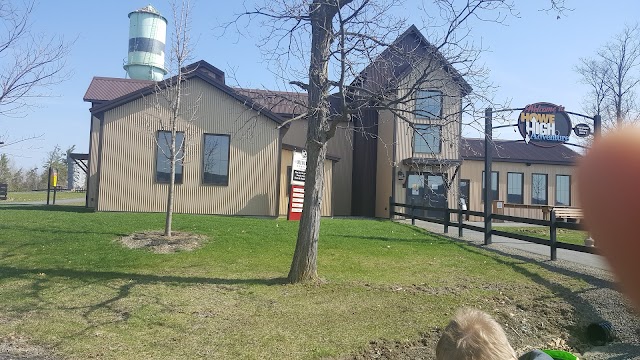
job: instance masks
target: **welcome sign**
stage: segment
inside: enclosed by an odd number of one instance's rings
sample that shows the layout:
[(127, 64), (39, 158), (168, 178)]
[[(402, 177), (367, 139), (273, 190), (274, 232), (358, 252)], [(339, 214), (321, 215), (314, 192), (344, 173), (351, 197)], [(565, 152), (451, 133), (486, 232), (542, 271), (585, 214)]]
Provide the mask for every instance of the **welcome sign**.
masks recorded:
[(518, 128), (526, 143), (532, 143), (536, 145), (544, 144), (553, 146), (568, 142), (572, 129), (571, 122), (568, 115), (565, 111), (563, 106), (559, 106), (551, 103), (541, 102), (527, 105), (520, 114), (518, 122)]

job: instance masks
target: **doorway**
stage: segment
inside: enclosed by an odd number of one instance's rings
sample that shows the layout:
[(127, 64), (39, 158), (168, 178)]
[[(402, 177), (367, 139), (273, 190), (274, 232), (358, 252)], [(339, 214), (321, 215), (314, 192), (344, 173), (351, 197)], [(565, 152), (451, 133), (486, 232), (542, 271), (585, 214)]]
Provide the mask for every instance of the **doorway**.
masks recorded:
[[(448, 206), (447, 197), (447, 193), (444, 179), (442, 174), (420, 174), (414, 173), (408, 175), (407, 181), (406, 194), (407, 204), (420, 206), (444, 208)], [(415, 216), (444, 219), (444, 211), (440, 210), (433, 210), (413, 209), (411, 214)]]

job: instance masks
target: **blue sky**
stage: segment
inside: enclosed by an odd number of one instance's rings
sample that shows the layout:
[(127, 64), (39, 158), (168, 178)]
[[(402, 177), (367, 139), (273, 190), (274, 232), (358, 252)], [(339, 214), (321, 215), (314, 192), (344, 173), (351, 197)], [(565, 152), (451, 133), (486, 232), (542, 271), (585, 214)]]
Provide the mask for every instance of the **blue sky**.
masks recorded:
[[(539, 11), (549, 4), (549, 0), (516, 0), (519, 17), (509, 17), (504, 25), (485, 23), (474, 24), (473, 37), (489, 49), (480, 59), (491, 69), (491, 80), (500, 87), (497, 93), (498, 99), (510, 99), (513, 107), (520, 107), (530, 103), (545, 101), (563, 105), (567, 110), (581, 112), (581, 100), (587, 89), (579, 83), (579, 79), (573, 69), (581, 57), (592, 56), (600, 46), (622, 30), (625, 24), (634, 22), (640, 11), (640, 1), (590, 1), (565, 0), (572, 10), (557, 20), (555, 14)], [(127, 16), (129, 12), (147, 5), (147, 1), (115, 0), (106, 2), (90, 1), (59, 1), (41, 0), (32, 18), (36, 30), (44, 33), (60, 35), (69, 40), (76, 40), (67, 62), (73, 73), (71, 79), (50, 89), (53, 96), (38, 101), (38, 107), (31, 109), (24, 118), (0, 118), (0, 136), (7, 134), (10, 139), (41, 135), (39, 139), (0, 149), (9, 155), (17, 166), (28, 167), (39, 166), (48, 151), (58, 144), (64, 149), (75, 144), (77, 152), (88, 152), (89, 134), (89, 104), (81, 100), (93, 76), (124, 77), (125, 73), (122, 67), (127, 55), (129, 21)], [(260, 31), (257, 22), (249, 25), (251, 38), (228, 32), (223, 38), (216, 28), (220, 23), (230, 21), (242, 8), (242, 1), (211, 1), (195, 0), (192, 34), (198, 41), (194, 56), (196, 60), (203, 59), (233, 76), (232, 85), (263, 88), (277, 88), (277, 80), (266, 68), (255, 40)], [(408, 1), (394, 12), (421, 27), (423, 16), (417, 9), (422, 0)], [(152, 0), (151, 4), (167, 17), (171, 25), (171, 11), (166, 0)], [(494, 134), (501, 138), (517, 138), (515, 132), (510, 128)], [(468, 136), (479, 136), (472, 130), (466, 130)]]

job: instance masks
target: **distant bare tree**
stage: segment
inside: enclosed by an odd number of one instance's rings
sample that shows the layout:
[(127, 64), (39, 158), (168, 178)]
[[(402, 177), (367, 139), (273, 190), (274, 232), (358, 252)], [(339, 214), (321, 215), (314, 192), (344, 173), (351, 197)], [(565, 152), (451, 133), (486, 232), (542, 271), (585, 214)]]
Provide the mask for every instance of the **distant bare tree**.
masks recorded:
[(636, 89), (640, 81), (640, 73), (638, 69), (640, 62), (640, 29), (637, 24), (632, 26), (626, 26), (623, 31), (602, 47), (594, 58), (582, 59), (576, 70), (581, 77), (582, 82), (590, 86), (590, 92), (585, 99), (587, 109), (595, 111), (603, 116), (603, 127), (619, 126), (624, 122), (635, 121), (638, 114), (638, 104), (636, 100)]
[(70, 74), (65, 69), (65, 59), (70, 49), (70, 44), (55, 36), (32, 33), (32, 17), (36, 1), (21, 2), (22, 6), (16, 6), (11, 0), (0, 0), (0, 22), (2, 30), (0, 32), (0, 116), (22, 116), (24, 108), (34, 105), (34, 98), (48, 96), (47, 88), (52, 85), (57, 84), (67, 79)]

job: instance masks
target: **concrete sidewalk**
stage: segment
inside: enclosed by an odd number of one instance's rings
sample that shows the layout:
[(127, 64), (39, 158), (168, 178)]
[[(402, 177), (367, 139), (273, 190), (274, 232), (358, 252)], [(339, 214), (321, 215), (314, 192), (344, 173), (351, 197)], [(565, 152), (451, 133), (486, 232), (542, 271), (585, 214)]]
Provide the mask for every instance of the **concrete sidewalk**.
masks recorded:
[[(449, 226), (449, 234), (444, 234), (444, 225), (416, 220), (415, 225), (434, 233), (471, 242), (479, 245), (484, 244), (484, 233), (471, 230), (464, 229), (462, 238), (458, 238), (458, 227)], [(557, 258), (560, 259), (573, 262), (581, 265), (609, 271), (610, 269), (603, 256), (562, 249), (557, 249)], [(537, 244), (505, 237), (493, 235), (492, 240), (493, 244), (505, 246), (540, 255), (545, 256), (550, 259), (550, 247), (548, 246)], [(526, 224), (514, 223), (500, 223), (493, 226), (536, 226)], [(467, 224), (484, 227), (484, 223), (466, 222)], [(411, 224), (411, 220), (399, 220), (400, 223)]]

